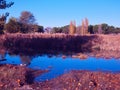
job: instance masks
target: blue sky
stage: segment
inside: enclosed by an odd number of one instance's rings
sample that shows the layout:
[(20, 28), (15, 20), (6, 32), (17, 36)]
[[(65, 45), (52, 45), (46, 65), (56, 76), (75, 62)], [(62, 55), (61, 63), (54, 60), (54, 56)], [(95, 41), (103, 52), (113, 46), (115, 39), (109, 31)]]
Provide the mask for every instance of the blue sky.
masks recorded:
[(9, 1), (13, 1), (15, 3), (11, 8), (4, 10), (0, 10), (1, 14), (2, 13), (7, 11), (10, 12), (10, 16), (9, 17), (13, 16), (14, 17), (18, 18), (19, 17), (21, 12), (24, 11), (28, 11), (32, 12), (36, 19), (36, 22), (40, 25), (42, 25), (46, 27), (49, 26), (51, 27), (56, 26), (63, 26), (69, 24), (69, 23), (71, 20), (75, 20), (78, 26), (79, 24), (80, 26), (82, 19), (87, 18), (89, 19), (89, 23), (93, 25), (97, 24), (106, 23), (110, 25), (114, 25), (115, 26), (120, 27), (120, 0), (7, 0), (9, 3)]

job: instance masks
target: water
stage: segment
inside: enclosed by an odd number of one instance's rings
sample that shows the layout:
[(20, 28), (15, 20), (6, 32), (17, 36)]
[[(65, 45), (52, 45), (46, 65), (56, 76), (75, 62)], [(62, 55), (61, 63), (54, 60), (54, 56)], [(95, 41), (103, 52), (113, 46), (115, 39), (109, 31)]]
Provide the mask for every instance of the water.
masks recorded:
[(98, 71), (102, 71), (119, 72), (120, 70), (120, 61), (116, 59), (112, 58), (113, 59), (108, 59), (100, 58), (90, 57), (84, 60), (83, 60), (76, 58), (72, 58), (68, 56), (67, 58), (63, 59), (61, 56), (57, 57), (58, 56), (49, 57), (46, 55), (33, 57), (33, 56), (14, 55), (12, 55), (6, 54), (4, 58), (6, 58), (6, 60), (4, 61), (0, 61), (0, 64), (26, 64), (27, 66), (28, 67), (34, 69), (40, 69), (44, 70), (48, 69), (50, 70), (49, 72), (37, 77), (36, 77), (35, 81), (43, 81), (45, 80), (54, 78), (67, 72), (71, 70), (83, 70)]

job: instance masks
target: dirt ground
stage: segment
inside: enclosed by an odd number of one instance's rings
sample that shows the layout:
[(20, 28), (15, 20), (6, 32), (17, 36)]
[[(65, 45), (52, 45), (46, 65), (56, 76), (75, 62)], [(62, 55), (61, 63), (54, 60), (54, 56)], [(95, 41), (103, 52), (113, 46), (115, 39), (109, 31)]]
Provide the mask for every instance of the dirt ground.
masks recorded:
[(48, 71), (38, 70), (32, 70), (27, 68), (23, 66), (7, 65), (0, 65), (0, 90), (120, 90), (120, 73), (101, 72), (96, 72), (84, 71), (74, 70), (76, 71), (71, 71), (68, 73), (62, 75), (58, 77), (47, 81), (39, 82), (34, 82), (34, 78), (38, 75), (42, 74)]
[[(38, 84), (35, 84), (34, 89), (35, 87), (35, 90), (120, 90), (120, 73), (116, 74), (108, 73), (98, 72), (82, 71), (72, 71), (68, 73), (56, 78), (49, 81), (47, 81), (39, 83), (39, 85)], [(39, 87), (38, 86), (41, 88), (37, 89)]]
[(46, 70), (34, 70), (27, 68), (24, 66), (12, 65), (8, 65), (8, 64), (6, 65), (0, 65), (0, 90), (27, 90), (25, 89), (29, 90), (30, 89), (29, 85), (34, 83), (34, 79), (36, 76), (44, 73), (48, 71)]

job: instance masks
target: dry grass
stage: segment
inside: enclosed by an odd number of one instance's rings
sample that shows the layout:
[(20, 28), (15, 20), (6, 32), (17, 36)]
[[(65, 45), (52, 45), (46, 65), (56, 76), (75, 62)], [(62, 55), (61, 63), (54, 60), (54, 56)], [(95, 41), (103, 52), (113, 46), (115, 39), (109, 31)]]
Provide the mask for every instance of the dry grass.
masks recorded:
[(56, 51), (63, 52), (81, 52), (85, 51), (87, 52), (91, 52), (92, 50), (93, 43), (90, 41), (96, 41), (97, 37), (96, 35), (87, 35), (83, 36), (75, 35), (57, 34), (40, 34), (36, 33), (34, 34), (8, 34), (4, 35), (4, 40), (3, 38), (4, 46), (7, 47), (7, 48), (12, 50), (16, 49), (19, 49), (23, 51), (26, 50), (33, 50), (37, 52), (38, 51), (43, 51), (52, 52)]
[[(111, 73), (98, 72), (82, 71), (72, 71), (70, 72), (65, 74), (54, 79), (50, 80), (44, 82), (39, 84), (41, 90), (120, 90), (120, 73), (115, 74)], [(36, 88), (37, 86), (38, 85), (33, 86)]]
[(74, 35), (58, 34), (47, 34), (39, 33), (27, 34), (23, 34), (17, 33), (19, 34), (7, 34), (0, 36), (0, 46), (3, 46), (9, 50), (16, 50), (16, 52), (19, 51), (28, 53), (29, 51), (42, 52), (46, 51), (49, 52), (81, 52), (91, 52), (95, 50), (99, 51), (99, 50), (116, 51), (120, 51), (120, 35), (86, 35), (82, 36), (78, 35)]
[(0, 90), (29, 90), (27, 89), (14, 89), (22, 86), (23, 86), (27, 84), (33, 84), (34, 80), (35, 77), (49, 71), (45, 70), (34, 70), (27, 68), (23, 66), (6, 65), (0, 65)]
[(102, 40), (101, 41), (100, 48), (101, 50), (105, 50), (116, 51), (120, 51), (120, 35), (101, 35), (99, 36)]

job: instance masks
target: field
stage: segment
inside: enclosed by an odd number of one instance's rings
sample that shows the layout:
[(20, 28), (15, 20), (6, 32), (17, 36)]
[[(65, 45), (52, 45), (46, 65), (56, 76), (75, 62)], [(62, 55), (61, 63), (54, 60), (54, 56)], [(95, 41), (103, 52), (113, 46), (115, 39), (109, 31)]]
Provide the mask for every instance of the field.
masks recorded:
[(120, 35), (86, 35), (82, 36), (78, 35), (74, 35), (58, 34), (44, 34), (40, 33), (28, 34), (21, 34), (17, 33), (19, 34), (7, 34), (0, 36), (0, 45), (1, 51), (4, 47), (5, 50), (18, 54), (21, 53), (28, 54), (39, 53), (44, 54), (42, 53), (50, 54), (61, 54), (59, 53), (66, 54), (82, 53), (86, 53), (95, 52), (95, 53), (102, 52), (112, 52), (110, 53), (118, 52), (119, 54), (120, 50)]
[(119, 43), (120, 37), (120, 35), (86, 35), (82, 36), (78, 35), (74, 35), (58, 34), (42, 34), (36, 33), (34, 34), (7, 34), (0, 36), (0, 44), (5, 46), (6, 47), (10, 48), (14, 47), (23, 48), (24, 50), (24, 46), (26, 48), (36, 49), (40, 48), (39, 49), (53, 50), (68, 51), (80, 52), (78, 51), (84, 51), (88, 52), (94, 50), (92, 49), (109, 50), (116, 51), (120, 51), (120, 45), (119, 47), (120, 41)]

